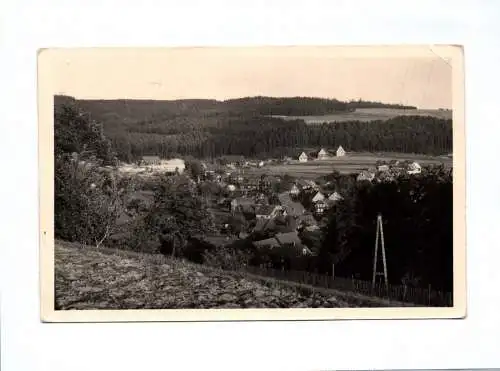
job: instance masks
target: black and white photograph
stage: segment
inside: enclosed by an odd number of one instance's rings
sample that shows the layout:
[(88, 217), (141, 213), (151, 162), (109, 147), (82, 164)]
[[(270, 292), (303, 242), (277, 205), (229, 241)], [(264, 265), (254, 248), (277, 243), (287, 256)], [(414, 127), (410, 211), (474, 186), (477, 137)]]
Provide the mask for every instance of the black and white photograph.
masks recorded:
[(43, 175), (41, 190), (41, 239), (42, 319), (53, 322), (79, 320), (115, 320), (294, 319), (460, 317), (465, 316), (465, 182), (462, 49), (453, 46), (317, 47), (269, 47), (46, 49), (39, 52), (40, 168)]

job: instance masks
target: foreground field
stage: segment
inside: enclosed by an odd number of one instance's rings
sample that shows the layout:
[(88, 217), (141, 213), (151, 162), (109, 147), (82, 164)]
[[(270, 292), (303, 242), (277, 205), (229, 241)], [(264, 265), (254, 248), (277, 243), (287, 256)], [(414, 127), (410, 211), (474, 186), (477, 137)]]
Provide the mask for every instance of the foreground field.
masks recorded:
[(358, 153), (354, 154), (349, 154), (343, 157), (335, 157), (325, 160), (313, 160), (303, 163), (296, 161), (292, 161), (288, 164), (272, 165), (261, 168), (250, 169), (249, 171), (255, 174), (268, 174), (281, 175), (288, 174), (292, 176), (313, 179), (319, 176), (325, 175), (335, 171), (345, 174), (358, 172), (364, 169), (374, 168), (377, 161), (404, 160), (416, 161), (423, 166), (444, 164), (448, 168), (452, 166), (452, 159), (445, 157), (435, 157), (422, 155), (402, 154), (369, 154)]
[(360, 295), (348, 292), (315, 288), (307, 285), (244, 273), (228, 272), (160, 256), (105, 249), (100, 250), (66, 242), (56, 241), (55, 250), (55, 288), (56, 310), (80, 309), (157, 309), (208, 308), (294, 308), (322, 307), (329, 308), (400, 306), (400, 303)]
[(138, 254), (128, 254), (124, 256), (116, 254), (104, 253), (92, 248), (81, 248), (57, 242), (55, 251), (56, 309), (140, 309), (205, 308), (275, 308), (319, 306), (326, 307), (347, 307), (348, 303), (331, 296), (327, 297), (318, 294), (306, 296), (291, 288), (263, 284), (252, 280), (211, 269), (198, 269), (192, 264), (165, 259), (154, 259), (142, 257)]
[(446, 119), (452, 119), (452, 110), (425, 110), (415, 109), (411, 110), (387, 108), (361, 108), (356, 110), (353, 112), (349, 112), (325, 115), (313, 116), (273, 116), (289, 120), (301, 119), (307, 124), (320, 124), (326, 122), (364, 121), (365, 122), (380, 120), (387, 120), (399, 116), (408, 116), (412, 115), (425, 116), (431, 116)]

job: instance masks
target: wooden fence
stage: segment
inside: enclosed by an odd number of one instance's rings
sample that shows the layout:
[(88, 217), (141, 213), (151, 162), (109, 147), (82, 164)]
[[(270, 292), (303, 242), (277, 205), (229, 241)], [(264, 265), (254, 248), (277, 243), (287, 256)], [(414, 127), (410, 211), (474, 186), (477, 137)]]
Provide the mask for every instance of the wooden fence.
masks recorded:
[(391, 300), (429, 306), (453, 306), (453, 297), (452, 293), (439, 291), (434, 290), (430, 287), (426, 289), (413, 287), (402, 285), (393, 285), (389, 284), (387, 288), (385, 283), (377, 283), (372, 289), (372, 281), (367, 281), (322, 275), (312, 273), (305, 271), (286, 271), (252, 266), (248, 266), (244, 269), (253, 274), (306, 284), (313, 286), (344, 291), (348, 291), (363, 295), (374, 296)]

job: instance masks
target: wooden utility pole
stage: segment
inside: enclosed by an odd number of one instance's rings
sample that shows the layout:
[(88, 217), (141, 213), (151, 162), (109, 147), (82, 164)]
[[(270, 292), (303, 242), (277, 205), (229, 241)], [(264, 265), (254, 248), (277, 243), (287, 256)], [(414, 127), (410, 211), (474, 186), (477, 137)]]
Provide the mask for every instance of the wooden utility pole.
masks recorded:
[[(376, 224), (377, 222), (376, 232), (376, 236), (374, 256), (373, 271), (372, 288), (374, 290), (377, 276), (384, 276), (385, 285), (388, 290), (388, 282), (387, 269), (384, 238), (383, 228), (382, 215), (378, 213)], [(379, 240), (380, 236), (382, 254), (383, 272), (379, 272), (377, 271)]]

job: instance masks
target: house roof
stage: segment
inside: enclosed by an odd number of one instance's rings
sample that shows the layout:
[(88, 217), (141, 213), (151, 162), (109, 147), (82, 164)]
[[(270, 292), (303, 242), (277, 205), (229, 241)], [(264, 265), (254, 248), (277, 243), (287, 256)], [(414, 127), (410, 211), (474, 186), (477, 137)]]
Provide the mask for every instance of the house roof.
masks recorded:
[(324, 155), (328, 154), (327, 150), (326, 152), (325, 149), (321, 148), (319, 152), (318, 151), (318, 155)]
[(343, 199), (343, 198), (339, 193), (335, 191), (336, 192), (334, 192), (327, 198), (331, 201), (335, 201)]
[(339, 148), (338, 146), (337, 151), (345, 151), (341, 145), (339, 145)]
[(259, 205), (256, 209), (255, 213), (258, 215), (269, 215), (276, 207), (276, 205)]
[(278, 195), (278, 198), (282, 206), (284, 207), (288, 214), (297, 216), (302, 214), (306, 211), (302, 204), (292, 201), (292, 200), (287, 192), (285, 192)]
[(279, 247), (280, 245), (279, 241), (276, 238), (272, 237), (274, 238), (269, 238), (264, 240), (256, 241), (253, 242), (254, 246), (261, 247), (268, 246), (275, 247)]
[(274, 238), (282, 245), (295, 243), (293, 244), (298, 245), (302, 244), (302, 242), (299, 237), (297, 232), (295, 230), (294, 232), (282, 233), (277, 233)]
[(298, 222), (304, 223), (310, 225), (317, 225), (317, 221), (315, 219), (312, 214), (306, 213), (308, 214), (303, 214), (299, 216), (298, 217)]

